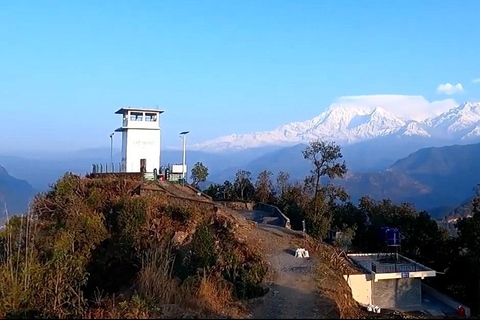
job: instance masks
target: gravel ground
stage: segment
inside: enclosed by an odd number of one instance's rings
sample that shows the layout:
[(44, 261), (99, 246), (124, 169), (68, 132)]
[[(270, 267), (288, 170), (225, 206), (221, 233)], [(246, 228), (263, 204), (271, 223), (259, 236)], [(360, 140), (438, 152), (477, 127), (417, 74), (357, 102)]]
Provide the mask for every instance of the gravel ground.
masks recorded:
[[(251, 319), (325, 319), (335, 317), (335, 305), (332, 301), (322, 297), (318, 292), (314, 276), (315, 257), (309, 258), (295, 258), (294, 253), (298, 246), (294, 243), (299, 243), (298, 233), (276, 226), (260, 222), (254, 230), (259, 246), (270, 265), (272, 273), (269, 280), (269, 292), (264, 296), (251, 301), (252, 310), (250, 315)], [(244, 216), (258, 221), (261, 212), (248, 212)]]

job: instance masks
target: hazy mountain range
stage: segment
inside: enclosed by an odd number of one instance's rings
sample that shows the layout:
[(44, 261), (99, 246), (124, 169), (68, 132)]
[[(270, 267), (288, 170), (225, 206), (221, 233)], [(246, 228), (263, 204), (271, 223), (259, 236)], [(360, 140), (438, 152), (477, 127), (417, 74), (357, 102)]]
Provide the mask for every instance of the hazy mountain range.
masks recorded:
[(6, 169), (0, 166), (0, 221), (2, 221), (6, 218), (4, 214), (5, 205), (10, 215), (13, 214), (23, 213), (28, 206), (30, 199), (34, 196), (36, 192), (32, 186), (26, 181), (14, 178), (15, 177), (10, 176)]
[[(472, 196), (471, 187), (480, 182), (476, 161), (480, 152), (477, 145), (466, 145), (480, 141), (480, 104), (467, 102), (437, 116), (420, 121), (398, 116), (382, 108), (356, 107), (335, 104), (318, 116), (308, 121), (291, 123), (272, 131), (261, 132), (223, 137), (188, 147), (187, 152), (187, 165), (191, 168), (196, 161), (202, 162), (210, 169), (209, 181), (221, 183), (227, 179), (232, 180), (238, 168), (251, 171), (254, 179), (260, 171), (267, 169), (275, 174), (280, 170), (289, 172), (293, 180), (303, 179), (310, 171), (310, 163), (303, 159), (301, 152), (309, 141), (316, 139), (332, 140), (340, 144), (349, 172), (346, 180), (337, 182), (346, 186), (354, 200), (367, 193), (378, 199), (389, 197), (396, 201), (410, 201), (422, 209), (427, 209), (439, 216)], [(0, 162), (14, 177), (28, 181), (37, 190), (44, 191), (67, 171), (82, 174), (91, 172), (92, 164), (110, 162), (110, 151), (109, 147), (47, 156), (20, 157), (9, 155), (0, 155)], [(181, 163), (183, 153), (179, 150), (162, 150), (161, 159), (162, 165)], [(114, 151), (114, 162), (118, 164), (120, 157), (119, 150)], [(445, 148), (431, 148), (449, 146)]]
[(410, 202), (415, 204), (417, 208), (426, 210), (434, 216), (440, 217), (448, 213), (467, 200), (472, 198), (474, 194), (473, 188), (480, 183), (480, 167), (478, 160), (480, 153), (480, 143), (468, 145), (456, 145), (443, 147), (421, 149), (407, 157), (399, 160), (386, 170), (378, 173), (353, 173), (343, 181), (339, 182), (347, 188), (352, 196), (357, 198), (363, 194), (369, 194), (378, 199), (388, 197), (399, 202)]

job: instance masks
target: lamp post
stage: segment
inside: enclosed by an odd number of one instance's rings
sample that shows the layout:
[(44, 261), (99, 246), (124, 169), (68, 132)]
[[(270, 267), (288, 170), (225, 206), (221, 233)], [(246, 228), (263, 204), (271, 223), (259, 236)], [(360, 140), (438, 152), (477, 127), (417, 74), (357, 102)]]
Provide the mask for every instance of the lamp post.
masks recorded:
[(110, 142), (110, 153), (111, 157), (110, 157), (112, 168), (112, 172), (114, 171), (113, 162), (113, 137), (115, 133), (116, 132), (114, 132), (109, 135), (111, 141)]
[(182, 169), (182, 173), (183, 183), (185, 182), (186, 172), (186, 135), (190, 132), (188, 131), (184, 131), (180, 133), (180, 134), (183, 139), (183, 154)]

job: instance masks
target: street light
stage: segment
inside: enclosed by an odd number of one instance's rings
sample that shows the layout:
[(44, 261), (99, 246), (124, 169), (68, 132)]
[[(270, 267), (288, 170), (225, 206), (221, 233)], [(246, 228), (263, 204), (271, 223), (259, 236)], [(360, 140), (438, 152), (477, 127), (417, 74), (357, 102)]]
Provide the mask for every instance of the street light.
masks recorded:
[(113, 137), (115, 133), (114, 131), (113, 134), (112, 132), (109, 136), (111, 141), (110, 145), (111, 144), (110, 152), (111, 156), (112, 172), (114, 171), (113, 164)]
[(186, 135), (190, 132), (188, 131), (184, 131), (180, 133), (181, 136), (179, 137), (183, 138), (183, 160), (182, 165), (183, 163), (182, 170), (183, 183), (185, 182), (186, 170)]

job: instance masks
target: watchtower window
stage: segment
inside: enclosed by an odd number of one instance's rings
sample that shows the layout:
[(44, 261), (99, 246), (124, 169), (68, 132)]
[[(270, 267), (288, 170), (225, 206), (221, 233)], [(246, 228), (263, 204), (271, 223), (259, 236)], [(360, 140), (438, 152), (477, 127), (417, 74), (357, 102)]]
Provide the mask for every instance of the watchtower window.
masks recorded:
[(133, 121), (143, 121), (143, 113), (136, 112), (132, 112), (130, 115), (130, 120)]
[(146, 113), (145, 116), (145, 121), (153, 122), (157, 121), (157, 114), (153, 113)]

